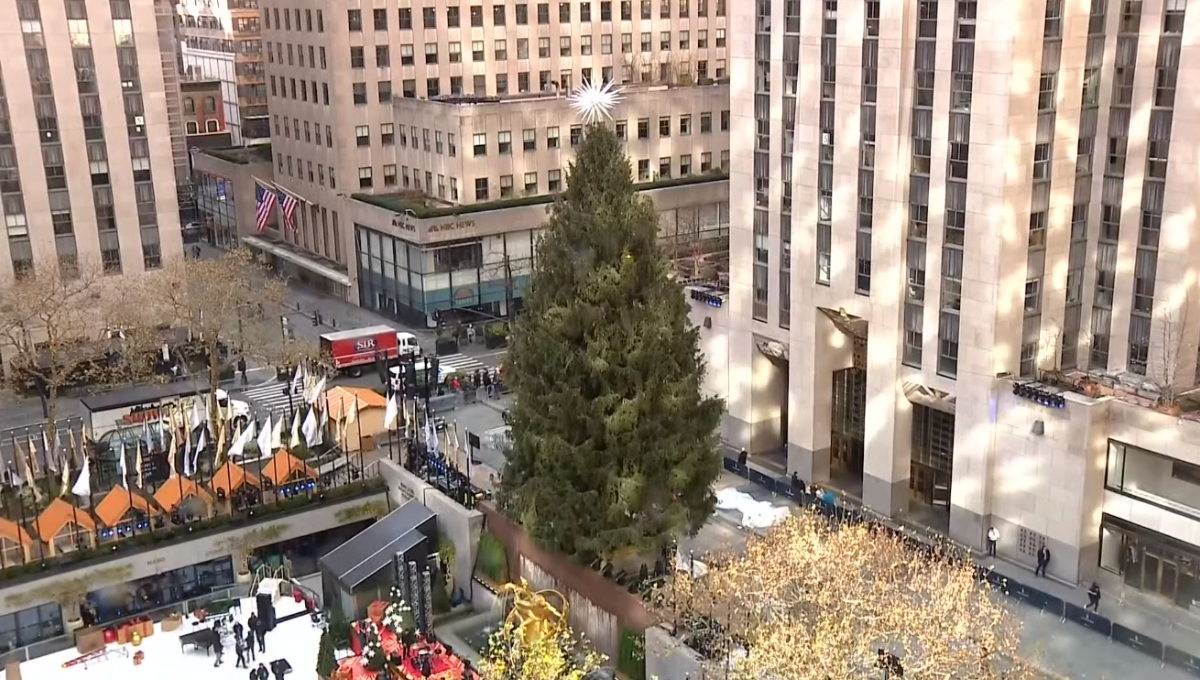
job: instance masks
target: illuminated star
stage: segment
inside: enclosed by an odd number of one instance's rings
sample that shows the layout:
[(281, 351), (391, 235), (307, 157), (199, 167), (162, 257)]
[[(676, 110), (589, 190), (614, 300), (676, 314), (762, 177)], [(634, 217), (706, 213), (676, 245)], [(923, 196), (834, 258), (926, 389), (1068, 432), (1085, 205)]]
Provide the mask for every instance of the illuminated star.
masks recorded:
[(621, 98), (621, 90), (613, 88), (611, 81), (600, 84), (593, 82), (586, 82), (569, 96), (570, 104), (580, 118), (587, 124), (601, 123), (604, 119), (612, 120), (612, 110)]

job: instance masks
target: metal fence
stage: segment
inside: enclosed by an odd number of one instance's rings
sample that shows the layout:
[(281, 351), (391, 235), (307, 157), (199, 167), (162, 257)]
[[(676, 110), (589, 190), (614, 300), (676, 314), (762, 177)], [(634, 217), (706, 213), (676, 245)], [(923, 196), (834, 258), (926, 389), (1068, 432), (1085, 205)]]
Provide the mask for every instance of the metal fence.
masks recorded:
[[(976, 565), (977, 577), (990, 583), (1000, 592), (1021, 603), (1038, 609), (1044, 613), (1056, 616), (1064, 623), (1068, 621), (1136, 650), (1159, 662), (1163, 666), (1169, 665), (1200, 678), (1200, 658), (1115, 622), (1108, 618), (984, 567)], [(725, 470), (744, 478), (774, 493), (788, 498), (836, 522), (851, 523), (868, 522), (907, 542), (914, 548), (930, 555), (965, 556), (965, 550), (935, 551), (930, 541), (887, 525), (878, 518), (835, 503), (831, 504), (821, 498), (800, 492), (786, 476), (772, 476), (739, 464), (734, 457), (726, 456), (723, 461)]]

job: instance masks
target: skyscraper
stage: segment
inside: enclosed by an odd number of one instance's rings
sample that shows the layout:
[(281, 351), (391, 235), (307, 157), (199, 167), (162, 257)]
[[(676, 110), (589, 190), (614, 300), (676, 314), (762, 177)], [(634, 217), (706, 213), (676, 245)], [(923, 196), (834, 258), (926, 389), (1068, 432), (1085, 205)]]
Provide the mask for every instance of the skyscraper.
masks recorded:
[(1039, 543), (1048, 542), (1072, 579), (1100, 568), (1123, 572), (1124, 544), (1146, 545), (1154, 531), (1200, 543), (1199, 505), (1179, 495), (1190, 486), (1200, 437), (1186, 392), (1196, 386), (1200, 307), (1196, 270), (1198, 183), (1192, 125), (1200, 118), (1200, 101), (1176, 94), (1181, 75), (1197, 63), (1187, 37), (1200, 31), (1184, 0), (1045, 0), (1007, 5), (963, 0), (757, 0), (730, 17), (732, 94), (731, 287), (727, 304), (729, 438), (809, 480), (840, 485), (881, 513), (936, 524), (956, 538), (977, 546), (989, 525), (1002, 527), (1002, 550), (1031, 561)]
[(17, 276), (35, 266), (73, 267), (90, 261), (115, 274), (156, 268), (181, 252), (177, 176), (187, 180), (187, 159), (180, 112), (173, 7), (165, 0), (21, 0), (0, 5), (0, 22), (8, 38), (0, 41), (0, 65), (3, 88), (0, 98), (0, 207), (7, 229), (0, 256)]

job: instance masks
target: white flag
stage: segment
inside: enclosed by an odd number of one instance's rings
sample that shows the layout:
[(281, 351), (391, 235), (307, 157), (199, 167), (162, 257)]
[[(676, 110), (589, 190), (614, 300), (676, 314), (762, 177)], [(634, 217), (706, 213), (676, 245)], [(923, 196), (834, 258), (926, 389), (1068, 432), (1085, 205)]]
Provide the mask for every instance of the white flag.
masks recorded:
[(249, 438), (245, 436), (249, 429), (243, 431), (239, 422), (235, 427), (235, 434), (229, 450), (226, 456), (231, 460), (234, 455), (240, 456), (243, 455), (245, 446)]
[(323, 444), (325, 433), (329, 423), (328, 406), (328, 400), (326, 396), (325, 401), (325, 406), (321, 410), (320, 421), (317, 433), (317, 445)]
[(295, 449), (300, 443), (301, 415), (299, 409), (295, 409), (293, 419), (290, 430), (290, 434), (288, 446), (289, 449)]
[(439, 437), (436, 425), (431, 426), (432, 434), (432, 443), (431, 452), (435, 454), (440, 453), (440, 444)]
[[(144, 473), (142, 452), (143, 442), (139, 441), (136, 445), (136, 456), (137, 484), (139, 489), (143, 488), (144, 482), (143, 473)], [(149, 447), (149, 443), (145, 446)]]
[(284, 425), (284, 420), (282, 415), (276, 422), (274, 427), (271, 432), (270, 439), (270, 444), (271, 448), (268, 453), (283, 447), (282, 437)]
[(306, 374), (302, 363), (296, 369), (290, 388), (291, 388), (292, 393), (300, 393), (305, 383), (305, 378)]
[(316, 414), (316, 409), (310, 408), (303, 424), (302, 430), (306, 444), (310, 449), (318, 444), (319, 426)]
[(312, 404), (316, 403), (325, 390), (326, 378), (322, 377), (313, 387), (311, 391), (306, 394), (305, 400), (308, 404)]
[(397, 405), (396, 399), (394, 391), (388, 398), (384, 418), (384, 426), (386, 430), (392, 430), (399, 413), (398, 405)]
[[(350, 409), (345, 415), (345, 421), (347, 425), (354, 422), (357, 418), (358, 412), (358, 408), (357, 395), (354, 395), (354, 400)], [(343, 405), (344, 407), (344, 400)]]
[(199, 408), (199, 403), (200, 399), (196, 398), (193, 402), (193, 407), (191, 415), (191, 423), (190, 428), (193, 430), (199, 427), (203, 422)]
[(52, 452), (47, 433), (44, 427), (42, 433), (42, 442), (45, 461), (48, 469), (57, 473), (59, 470), (58, 458), (55, 451)]
[(72, 493), (77, 496), (84, 497), (89, 496), (91, 491), (90, 486), (90, 459), (85, 456), (84, 463), (80, 473), (72, 489)]
[(196, 447), (194, 451), (192, 463), (191, 467), (193, 476), (198, 472), (198, 459), (202, 450), (206, 447), (207, 444), (206, 440), (207, 428), (202, 428), (200, 434)]
[(185, 477), (189, 477), (194, 473), (191, 467), (192, 455), (191, 432), (185, 432), (185, 449), (183, 455), (183, 461), (184, 469), (183, 473)]
[(119, 454), (119, 466), (121, 477), (121, 484), (127, 488), (127, 473), (126, 450), (125, 441), (122, 438)]
[(257, 446), (259, 450), (260, 457), (265, 457), (270, 455), (272, 451), (271, 445), (272, 433), (272, 420), (269, 413), (265, 422), (261, 429), (257, 439)]

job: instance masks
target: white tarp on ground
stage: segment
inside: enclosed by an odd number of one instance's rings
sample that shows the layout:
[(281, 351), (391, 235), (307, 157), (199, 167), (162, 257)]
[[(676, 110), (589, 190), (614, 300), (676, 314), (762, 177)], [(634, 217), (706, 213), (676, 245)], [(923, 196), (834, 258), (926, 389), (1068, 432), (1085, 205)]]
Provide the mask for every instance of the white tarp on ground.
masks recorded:
[(785, 506), (774, 506), (769, 502), (756, 500), (751, 496), (734, 488), (724, 488), (716, 491), (717, 509), (738, 512), (742, 515), (741, 525), (747, 528), (756, 529), (765, 529), (780, 523), (789, 517), (791, 511)]

